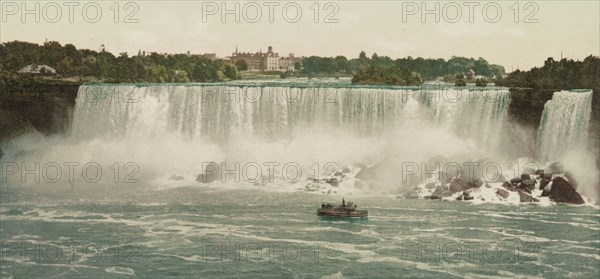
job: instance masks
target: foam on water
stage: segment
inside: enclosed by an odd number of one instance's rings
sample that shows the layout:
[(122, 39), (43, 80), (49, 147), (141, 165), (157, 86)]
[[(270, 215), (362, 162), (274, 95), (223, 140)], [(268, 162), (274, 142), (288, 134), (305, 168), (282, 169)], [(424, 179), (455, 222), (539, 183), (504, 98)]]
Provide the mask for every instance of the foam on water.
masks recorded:
[[(272, 162), (298, 164), (303, 171), (298, 181), (305, 181), (316, 164), (319, 177), (332, 173), (322, 167), (328, 163), (352, 169), (351, 178), (359, 171), (356, 166), (383, 164), (378, 182), (359, 189), (355, 180), (347, 179), (336, 190), (327, 186), (316, 193), (327, 193), (331, 190), (340, 193), (394, 193), (400, 187), (415, 186), (400, 184), (402, 163), (410, 162), (425, 163), (438, 155), (459, 162), (487, 158), (505, 167), (511, 162), (529, 152), (524, 146), (530, 145), (528, 137), (521, 137), (523, 132), (511, 126), (508, 117), (510, 94), (506, 88), (490, 87), (484, 90), (432, 84), (414, 87), (368, 86), (349, 86), (344, 82), (279, 82), (251, 82), (208, 84), (85, 84), (79, 88), (70, 136), (41, 139), (24, 138), (5, 150), (8, 160), (47, 162), (96, 162), (106, 168), (117, 162), (138, 164), (140, 180), (158, 185), (161, 190), (196, 185), (196, 176), (203, 171), (202, 162), (238, 163), (242, 166)], [(574, 93), (560, 91), (546, 106), (538, 136), (539, 158), (543, 163), (559, 158), (580, 182), (585, 195), (595, 197), (598, 172), (593, 164), (594, 156), (586, 153), (586, 129), (589, 125), (591, 92)], [(276, 170), (276, 180), (262, 189), (285, 191), (302, 187), (284, 180), (281, 168)], [(212, 183), (209, 187), (246, 188), (254, 183)], [(482, 189), (480, 200), (496, 201), (497, 197), (489, 190)], [(174, 175), (183, 179), (170, 180)], [(519, 139), (526, 143), (515, 144)]]

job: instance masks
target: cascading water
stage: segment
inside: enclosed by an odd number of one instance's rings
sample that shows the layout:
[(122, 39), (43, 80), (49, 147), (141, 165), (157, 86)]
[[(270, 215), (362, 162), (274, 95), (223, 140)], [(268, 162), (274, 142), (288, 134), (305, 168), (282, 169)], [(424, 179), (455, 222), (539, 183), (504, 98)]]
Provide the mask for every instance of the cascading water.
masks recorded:
[[(441, 162), (492, 162), (503, 167), (511, 166), (515, 159), (526, 157), (515, 141), (533, 142), (530, 138), (516, 137), (508, 118), (510, 94), (506, 88), (488, 87), (483, 89), (431, 84), (415, 87), (369, 86), (352, 86), (342, 83), (322, 84), (305, 82), (255, 83), (251, 82), (206, 84), (87, 84), (80, 87), (76, 102), (70, 140), (54, 142), (50, 139), (41, 152), (26, 152), (31, 160), (57, 160), (63, 162), (97, 162), (103, 166), (133, 162), (138, 165), (144, 181), (158, 181), (174, 176), (184, 177), (187, 184), (193, 182), (203, 169), (202, 162), (218, 162), (247, 164), (273, 162), (298, 164), (301, 169), (311, 171), (316, 162), (321, 166), (333, 161), (338, 167), (351, 166), (353, 172), (375, 165), (383, 166), (377, 174), (379, 186), (373, 187), (384, 192), (415, 185), (416, 181), (400, 181), (401, 169), (407, 161), (421, 165), (434, 159)], [(591, 92), (557, 92), (552, 101), (547, 104), (539, 133), (539, 143), (542, 161), (559, 160), (583, 183), (595, 186), (597, 170), (585, 168), (590, 164), (578, 153), (569, 152), (568, 147), (578, 147), (587, 153), (587, 129), (589, 125)], [(504, 176), (519, 176), (522, 171), (511, 168)], [(332, 172), (319, 167), (319, 175)], [(308, 178), (312, 174), (304, 172), (301, 176)], [(20, 148), (35, 150), (33, 145)]]
[[(507, 139), (507, 113), (510, 100), (508, 89), (492, 87), (481, 89), (430, 84), (417, 87), (398, 87), (352, 86), (340, 82), (331, 84), (305, 83), (257, 83), (185, 84), (88, 84), (81, 86), (77, 97), (72, 130), (72, 144), (82, 146), (77, 155), (97, 159), (144, 162), (145, 170), (164, 175), (181, 174), (196, 175), (201, 169), (198, 162), (221, 161), (264, 162), (271, 161), (296, 162), (307, 168), (317, 162), (335, 162), (340, 165), (375, 164), (391, 158), (386, 164), (390, 167), (389, 185), (397, 185), (394, 177), (402, 162), (425, 162), (434, 156), (459, 157), (469, 159), (486, 157), (501, 160), (513, 160), (516, 152), (509, 154), (510, 143)], [(147, 154), (160, 154), (161, 159), (157, 160)], [(110, 151), (101, 147), (111, 145)]]
[(358, 135), (381, 134), (398, 127), (406, 121), (419, 121), (426, 125), (442, 125), (454, 131), (463, 138), (473, 140), (489, 150), (497, 147), (504, 127), (509, 98), (508, 90), (458, 90), (450, 87), (436, 86), (417, 88), (294, 87), (243, 85), (153, 85), (149, 86), (127, 85), (102, 85), (84, 85), (80, 89), (75, 110), (72, 133), (75, 139), (88, 140), (98, 137), (112, 138), (127, 137), (147, 138), (160, 133), (179, 133), (191, 139), (205, 137), (217, 141), (225, 141), (235, 137), (256, 136), (271, 140), (290, 137), (299, 130), (307, 129), (314, 125), (328, 125), (348, 130)]
[(545, 104), (538, 133), (538, 160), (544, 163), (558, 161), (576, 178), (575, 185), (579, 184), (577, 191), (588, 197), (598, 197), (598, 182), (600, 178), (600, 172), (596, 167), (596, 161), (598, 154), (593, 154), (589, 133), (592, 110), (592, 90), (575, 90), (573, 91), (563, 91), (555, 92), (552, 99)]
[[(404, 161), (423, 162), (434, 156), (459, 156), (470, 154), (480, 158), (487, 156), (493, 158), (508, 154), (506, 135), (508, 106), (510, 101), (508, 90), (494, 87), (484, 90), (469, 88), (461, 89), (445, 85), (426, 85), (418, 87), (397, 87), (351, 86), (341, 83), (328, 84), (286, 83), (245, 83), (211, 84), (167, 84), (137, 85), (89, 84), (81, 86), (76, 103), (72, 133), (73, 144), (82, 147), (76, 156), (101, 157), (108, 161), (115, 160), (144, 162), (145, 169), (170, 175), (174, 173), (193, 175), (199, 172), (198, 162), (221, 161), (263, 162), (270, 161), (298, 162), (303, 166), (310, 166), (316, 162), (336, 162), (342, 165), (378, 163), (388, 157)], [(399, 162), (388, 162), (391, 168), (399, 168)], [(158, 160), (147, 154), (161, 154)], [(103, 147), (110, 144), (110, 150)]]
[(589, 137), (589, 133), (592, 105), (592, 91), (560, 91), (554, 93), (552, 100), (548, 101), (545, 105), (538, 133), (538, 159), (543, 162), (548, 162), (558, 160), (571, 150), (584, 149), (590, 148)]

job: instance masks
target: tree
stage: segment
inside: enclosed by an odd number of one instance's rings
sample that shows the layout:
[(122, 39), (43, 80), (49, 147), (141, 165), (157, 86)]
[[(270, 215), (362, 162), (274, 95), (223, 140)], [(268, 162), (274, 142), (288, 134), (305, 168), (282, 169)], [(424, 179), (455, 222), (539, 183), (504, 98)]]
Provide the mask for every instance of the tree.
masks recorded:
[(189, 82), (188, 73), (184, 70), (175, 70), (173, 74), (173, 81), (175, 82), (182, 83)]
[(218, 73), (218, 67), (211, 61), (207, 59), (202, 58), (194, 67), (192, 74), (192, 80), (196, 81), (205, 82), (213, 82), (219, 80)]
[(163, 65), (156, 65), (156, 64), (149, 68), (149, 75), (150, 81), (155, 82), (161, 82), (161, 83), (170, 81), (169, 75), (167, 70), (165, 66)]
[(235, 62), (235, 64), (236, 68), (240, 71), (244, 71), (248, 70), (248, 65), (246, 61), (244, 60), (239, 60)]
[(223, 68), (223, 74), (228, 78), (232, 80), (240, 79), (239, 78), (239, 74), (238, 70), (235, 65), (229, 64), (225, 64)]
[(377, 84), (400, 85), (417, 85), (423, 83), (423, 80), (419, 74), (400, 67), (396, 65), (384, 65), (376, 63), (372, 63), (371, 65), (365, 68), (362, 68), (357, 71), (352, 78), (352, 84)]
[(368, 59), (366, 55), (366, 52), (365, 51), (361, 51), (359, 55), (359, 59)]

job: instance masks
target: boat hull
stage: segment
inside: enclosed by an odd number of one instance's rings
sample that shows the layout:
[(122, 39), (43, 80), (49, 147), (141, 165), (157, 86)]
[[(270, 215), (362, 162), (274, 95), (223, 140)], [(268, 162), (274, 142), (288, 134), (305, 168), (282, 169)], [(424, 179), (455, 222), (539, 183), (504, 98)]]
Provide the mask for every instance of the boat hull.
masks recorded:
[(368, 212), (364, 211), (343, 212), (335, 211), (331, 211), (317, 210), (317, 215), (327, 217), (351, 218), (359, 218), (368, 217)]

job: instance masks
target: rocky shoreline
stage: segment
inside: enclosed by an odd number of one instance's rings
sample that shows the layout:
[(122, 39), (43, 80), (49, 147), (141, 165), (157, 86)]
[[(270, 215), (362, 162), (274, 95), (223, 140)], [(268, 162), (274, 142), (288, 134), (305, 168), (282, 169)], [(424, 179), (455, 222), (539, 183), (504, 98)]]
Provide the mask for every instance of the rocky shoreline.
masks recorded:
[(577, 191), (577, 183), (570, 173), (567, 171), (552, 168), (561, 164), (553, 162), (547, 170), (540, 169), (531, 174), (525, 173), (518, 177), (500, 183), (494, 182), (493, 183), (485, 182), (477, 178), (470, 180), (466, 180), (461, 177), (455, 177), (450, 182), (445, 184), (441, 183), (437, 184), (430, 182), (416, 187), (412, 190), (405, 193), (401, 197), (409, 199), (414, 198), (420, 198), (432, 200), (454, 200), (463, 201), (476, 200), (484, 202), (488, 200), (491, 201), (510, 201), (524, 203), (540, 202), (542, 199), (546, 198), (555, 203), (576, 204), (585, 204), (586, 202)]
[[(296, 191), (327, 195), (334, 194), (350, 195), (361, 194), (392, 194), (401, 199), (418, 199), (434, 201), (471, 201), (477, 203), (490, 202), (516, 204), (524, 203), (557, 204), (567, 204), (580, 205), (593, 203), (593, 201), (584, 199), (577, 190), (579, 185), (572, 173), (565, 169), (561, 162), (554, 162), (541, 169), (534, 170), (529, 169), (517, 177), (512, 178), (502, 175), (492, 180), (485, 178), (481, 171), (482, 167), (476, 167), (472, 175), (469, 170), (431, 172), (422, 179), (419, 175), (412, 176), (405, 182), (394, 183), (395, 185), (387, 188), (383, 186), (380, 175), (384, 172), (385, 164), (380, 164), (369, 167), (361, 165), (351, 167), (345, 166), (334, 172), (321, 174), (321, 178), (307, 177), (305, 181), (291, 183)], [(196, 177), (196, 182), (203, 184), (222, 183), (222, 174), (218, 163), (213, 162), (205, 166), (205, 170)], [(268, 177), (263, 176), (256, 181), (245, 181), (254, 186), (264, 187), (270, 184), (274, 185), (287, 184), (282, 180), (271, 181)], [(173, 175), (170, 180), (184, 180), (183, 176)], [(402, 170), (397, 170), (398, 175)]]

